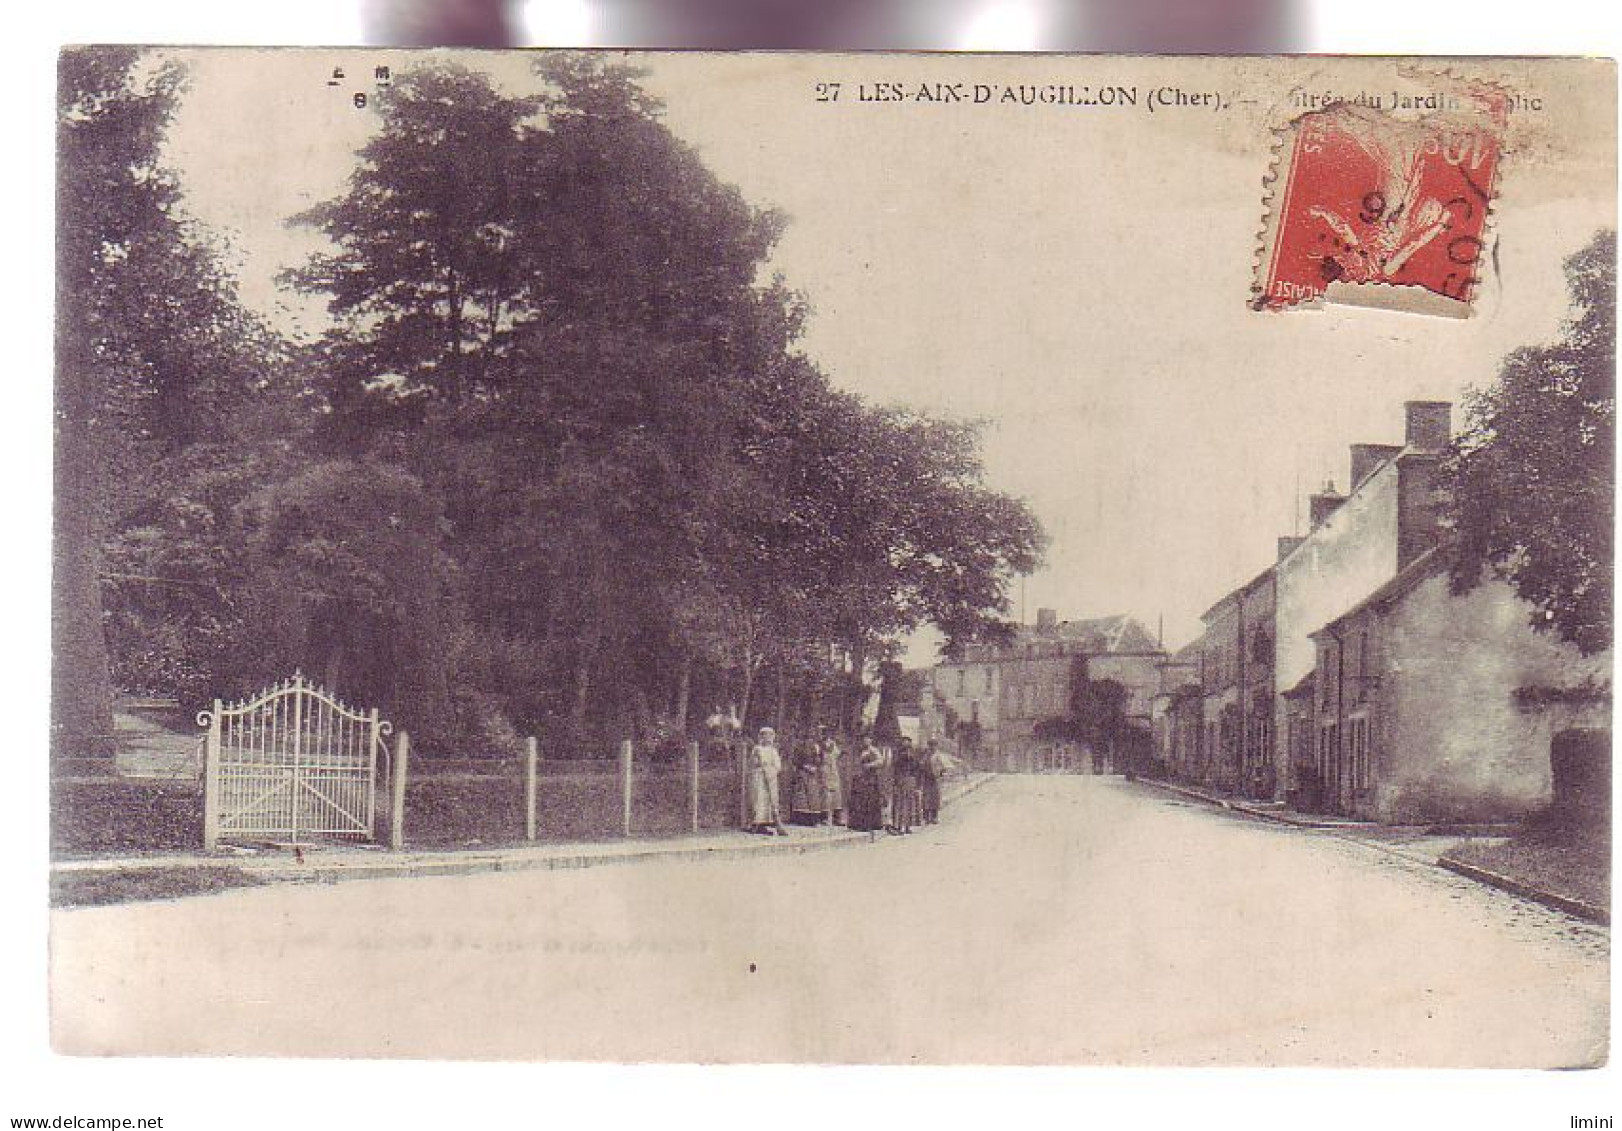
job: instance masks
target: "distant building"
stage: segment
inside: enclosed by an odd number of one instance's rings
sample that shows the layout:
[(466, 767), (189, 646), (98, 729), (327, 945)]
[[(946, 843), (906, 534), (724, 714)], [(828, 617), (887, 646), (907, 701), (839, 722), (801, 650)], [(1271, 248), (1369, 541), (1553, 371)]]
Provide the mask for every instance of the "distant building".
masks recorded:
[(1549, 751), (1553, 735), (1570, 727), (1608, 726), (1611, 653), (1585, 658), (1553, 634), (1535, 632), (1527, 621), (1532, 608), (1494, 575), (1466, 594), (1452, 595), (1440, 552), (1422, 553), (1382, 587), (1311, 635), (1317, 655), (1310, 706), (1317, 809), (1386, 822), (1511, 819), (1548, 804), (1552, 797)]
[(1041, 609), (1036, 626), (1022, 626), (1008, 645), (967, 644), (960, 659), (936, 665), (922, 696), (922, 731), (925, 737), (943, 736), (955, 740), (961, 753), (979, 767), (990, 769), (1020, 768), (1032, 764), (1043, 744), (1033, 732), (1040, 721), (1061, 717), (1068, 712), (1074, 660), (1085, 656), (1089, 679), (1113, 679), (1128, 689), (1127, 715), (1148, 728), (1152, 701), (1159, 688), (1159, 664), (1166, 655), (1139, 622), (1124, 616), (1060, 622), (1052, 609)]

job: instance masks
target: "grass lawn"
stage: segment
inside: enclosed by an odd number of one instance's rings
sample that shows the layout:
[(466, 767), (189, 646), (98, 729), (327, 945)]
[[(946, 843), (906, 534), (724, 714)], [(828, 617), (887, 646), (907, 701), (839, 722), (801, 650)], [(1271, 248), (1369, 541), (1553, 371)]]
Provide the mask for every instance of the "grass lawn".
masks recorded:
[(1447, 851), (1446, 857), (1490, 871), (1529, 886), (1610, 911), (1610, 847), (1608, 838), (1602, 830), (1560, 834), (1541, 829), (1531, 829), (1513, 840), (1493, 845), (1464, 842)]
[(62, 908), (96, 906), (142, 900), (155, 900), (214, 893), (232, 888), (258, 885), (265, 882), (239, 868), (222, 866), (207, 868), (161, 868), (135, 869), (113, 873), (73, 872), (52, 875), (50, 889), (50, 906)]

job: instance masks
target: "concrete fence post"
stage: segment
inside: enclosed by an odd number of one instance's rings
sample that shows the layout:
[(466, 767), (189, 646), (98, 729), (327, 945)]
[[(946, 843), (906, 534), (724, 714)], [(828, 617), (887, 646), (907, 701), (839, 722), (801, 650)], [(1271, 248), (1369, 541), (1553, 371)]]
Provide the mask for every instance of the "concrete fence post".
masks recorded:
[(215, 698), (209, 720), (204, 752), (204, 817), (203, 842), (205, 851), (213, 851), (218, 847), (221, 803), (220, 792), (220, 765), (222, 756), (221, 743), (223, 702)]
[(622, 836), (630, 837), (632, 828), (633, 780), (633, 743), (629, 738), (620, 743), (619, 753), (622, 801)]
[(700, 747), (698, 741), (689, 741), (687, 747), (689, 778), (689, 811), (691, 832), (697, 833), (700, 828)]
[(747, 740), (739, 739), (734, 742), (734, 748), (738, 774), (739, 796), (739, 826), (747, 829), (750, 825), (748, 753)]
[(833, 779), (837, 775), (842, 783), (845, 776), (839, 763), (839, 758), (837, 754), (830, 760), (825, 750), (819, 742), (819, 755), (823, 762), (823, 777), (826, 811), (825, 825), (830, 829), (837, 827), (837, 817), (841, 804), (839, 790)]
[(397, 852), (404, 847), (405, 801), (411, 740), (407, 732), (401, 731), (397, 740), (391, 786), (390, 827), (389, 848)]
[(538, 742), (534, 735), (526, 738), (525, 769), (525, 832), (526, 840), (533, 841), (537, 839), (537, 817), (536, 812), (537, 784)]

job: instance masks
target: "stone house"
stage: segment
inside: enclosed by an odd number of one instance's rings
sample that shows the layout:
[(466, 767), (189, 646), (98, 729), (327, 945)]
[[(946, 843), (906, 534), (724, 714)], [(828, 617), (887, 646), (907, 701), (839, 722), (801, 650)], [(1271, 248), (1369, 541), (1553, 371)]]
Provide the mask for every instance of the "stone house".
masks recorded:
[(1453, 595), (1441, 553), (1433, 550), (1420, 555), (1384, 585), (1310, 635), (1318, 654), (1311, 698), (1318, 808), (1328, 812), (1391, 823), (1511, 820), (1546, 806), (1552, 798), (1549, 749), (1554, 735), (1571, 727), (1608, 727), (1611, 655), (1584, 657), (1552, 633), (1532, 630), (1530, 608), (1502, 579), (1491, 575), (1469, 593)]
[(1437, 494), (1438, 465), (1451, 435), (1451, 406), (1448, 402), (1407, 401), (1403, 445), (1357, 444), (1350, 447), (1350, 489), (1343, 497), (1330, 485), (1310, 499), (1310, 529), (1273, 567), (1275, 601), (1273, 733), (1283, 739), (1274, 743), (1274, 796), (1282, 799), (1302, 784), (1290, 776), (1295, 760), (1303, 749), (1315, 749), (1318, 735), (1303, 732), (1297, 697), (1287, 696), (1313, 674), (1320, 650), (1313, 634), (1378, 590), (1436, 544), (1440, 509)]

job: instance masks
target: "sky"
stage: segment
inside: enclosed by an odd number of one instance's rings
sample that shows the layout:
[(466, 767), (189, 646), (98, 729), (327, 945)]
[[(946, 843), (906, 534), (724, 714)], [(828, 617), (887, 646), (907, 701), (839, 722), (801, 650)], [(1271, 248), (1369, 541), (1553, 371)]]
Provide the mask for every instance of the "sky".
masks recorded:
[[(673, 130), (754, 205), (782, 210), (791, 221), (770, 265), (806, 296), (813, 312), (803, 345), (837, 384), (873, 400), (984, 422), (987, 482), (1028, 502), (1052, 538), (1044, 567), (1013, 592), (1015, 615), (1051, 606), (1063, 619), (1129, 613), (1175, 648), (1198, 634), (1200, 613), (1274, 559), (1276, 540), (1305, 522), (1305, 496), (1330, 481), (1345, 489), (1349, 443), (1401, 441), (1404, 399), (1454, 399), (1490, 380), (1507, 350), (1554, 337), (1566, 312), (1561, 261), (1614, 219), (1614, 105), (1602, 65), (1569, 64), (1558, 74), (1503, 62), (1503, 79), (1544, 106), (1516, 118), (1493, 222), (1498, 267), (1465, 320), (1342, 307), (1277, 315), (1246, 309), (1275, 136), (1293, 90), (1385, 91), (1415, 85), (1382, 60), (1059, 59), (677, 54), (638, 58)], [(193, 81), (171, 130), (168, 156), (199, 219), (232, 239), (244, 297), (296, 333), (320, 328), (320, 306), (277, 289), (274, 276), (322, 246), (316, 234), (286, 228), (285, 217), (342, 192), (357, 148), (377, 125), (377, 106), (353, 107), (377, 62), (404, 63), (402, 55), (352, 48), (328, 52), (182, 52)], [(859, 101), (863, 88), (923, 81), (1208, 89), (1228, 101), (1224, 111), (900, 104)], [(530, 84), (524, 56), (483, 54), (473, 61), (514, 92)], [(818, 84), (838, 83), (839, 101), (817, 101)], [(912, 659), (928, 660), (928, 635), (913, 643)], [(326, 84), (334, 65), (346, 69), (343, 84)]]

